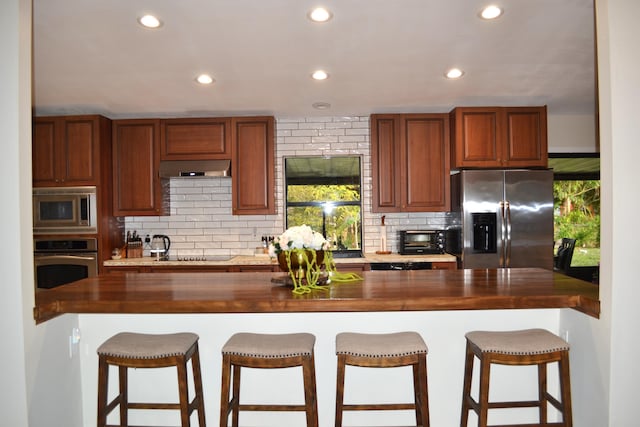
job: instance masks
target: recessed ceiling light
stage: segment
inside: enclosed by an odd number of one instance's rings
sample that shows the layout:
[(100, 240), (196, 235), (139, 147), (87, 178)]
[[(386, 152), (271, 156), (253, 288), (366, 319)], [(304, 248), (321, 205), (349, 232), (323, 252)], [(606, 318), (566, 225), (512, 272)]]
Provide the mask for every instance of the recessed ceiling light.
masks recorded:
[(162, 25), (162, 22), (156, 17), (152, 15), (148, 14), (139, 18), (138, 21), (141, 25), (147, 28), (153, 29), (158, 28)]
[(196, 81), (201, 84), (204, 85), (208, 85), (214, 82), (213, 78), (210, 75), (206, 74), (200, 74), (200, 75), (196, 77)]
[(323, 70), (318, 70), (314, 72), (313, 71), (312, 77), (313, 79), (318, 80), (324, 80), (328, 78), (330, 76)]
[(331, 104), (326, 102), (316, 102), (312, 104), (312, 107), (319, 110), (325, 110), (330, 108), (331, 106)]
[(464, 74), (465, 73), (461, 70), (457, 68), (452, 68), (445, 73), (445, 76), (449, 79), (457, 79), (463, 76)]
[(480, 14), (481, 18), (488, 20), (496, 19), (502, 15), (503, 11), (501, 8), (495, 5), (490, 5), (482, 9), (482, 10)]
[(331, 12), (326, 9), (322, 7), (320, 7), (313, 9), (308, 15), (311, 20), (315, 22), (326, 22), (332, 18), (332, 16)]

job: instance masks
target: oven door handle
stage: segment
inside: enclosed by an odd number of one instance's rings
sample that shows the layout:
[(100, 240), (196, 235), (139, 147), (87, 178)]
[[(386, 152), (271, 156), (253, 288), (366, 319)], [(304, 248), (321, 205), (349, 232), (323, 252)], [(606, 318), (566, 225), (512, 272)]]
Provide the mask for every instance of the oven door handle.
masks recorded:
[(42, 261), (55, 260), (71, 260), (69, 261), (78, 260), (82, 260), (91, 261), (96, 260), (96, 256), (90, 256), (70, 255), (35, 255), (35, 258)]

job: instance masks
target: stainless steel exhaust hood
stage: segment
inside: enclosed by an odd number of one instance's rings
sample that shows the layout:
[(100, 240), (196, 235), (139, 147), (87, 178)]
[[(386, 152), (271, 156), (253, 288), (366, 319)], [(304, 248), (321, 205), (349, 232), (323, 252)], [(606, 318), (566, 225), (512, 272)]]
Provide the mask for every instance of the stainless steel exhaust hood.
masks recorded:
[(160, 161), (159, 173), (161, 178), (185, 177), (226, 177), (231, 176), (231, 164), (230, 160), (170, 160)]

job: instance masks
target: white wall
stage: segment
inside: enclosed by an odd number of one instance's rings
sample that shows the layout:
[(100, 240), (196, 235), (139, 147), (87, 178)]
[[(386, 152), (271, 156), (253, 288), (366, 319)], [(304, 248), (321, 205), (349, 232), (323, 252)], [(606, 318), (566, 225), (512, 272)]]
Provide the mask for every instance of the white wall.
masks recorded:
[(31, 28), (20, 15), (30, 8), (28, 1), (8, 0), (0, 3), (0, 51), (3, 57), (0, 66), (0, 137), (2, 143), (2, 156), (0, 156), (0, 168), (5, 179), (0, 180), (0, 193), (5, 206), (0, 215), (0, 233), (3, 237), (3, 243), (0, 247), (0, 257), (2, 268), (2, 298), (0, 298), (0, 338), (2, 342), (2, 387), (0, 387), (0, 412), (3, 424), (14, 426), (27, 426), (27, 407), (28, 403), (25, 358), (25, 337), (23, 333), (23, 289), (21, 285), (25, 272), (22, 267), (23, 261), (28, 255), (21, 232), (24, 228), (20, 213), (25, 201), (20, 192), (26, 190), (26, 171), (21, 172), (19, 166), (24, 163), (24, 150), (18, 141), (28, 142), (25, 138), (21, 113), (25, 113), (24, 108), (29, 92), (22, 79), (22, 75), (28, 76), (29, 61), (24, 60), (25, 42), (28, 46), (30, 38), (25, 32)]
[(640, 316), (636, 303), (640, 295), (638, 282), (636, 249), (640, 235), (637, 225), (637, 218), (640, 207), (636, 178), (637, 161), (640, 157), (640, 145), (637, 138), (640, 133), (640, 121), (637, 113), (640, 88), (637, 82), (637, 70), (640, 65), (640, 56), (637, 49), (640, 32), (636, 19), (640, 14), (640, 3), (634, 0), (603, 0), (597, 2), (599, 52), (601, 140), (603, 149), (602, 168), (603, 196), (602, 204), (605, 208), (602, 213), (603, 222), (601, 247), (606, 255), (602, 260), (604, 279), (602, 299), (604, 317), (596, 338), (600, 347), (598, 356), (610, 370), (609, 385), (609, 425), (614, 426), (638, 425), (635, 396), (640, 377), (637, 360), (640, 348), (636, 327), (640, 322)]
[(558, 114), (554, 115), (548, 115), (547, 121), (548, 147), (548, 152), (595, 152), (599, 151), (596, 142), (596, 120), (593, 114), (574, 115), (568, 114)]

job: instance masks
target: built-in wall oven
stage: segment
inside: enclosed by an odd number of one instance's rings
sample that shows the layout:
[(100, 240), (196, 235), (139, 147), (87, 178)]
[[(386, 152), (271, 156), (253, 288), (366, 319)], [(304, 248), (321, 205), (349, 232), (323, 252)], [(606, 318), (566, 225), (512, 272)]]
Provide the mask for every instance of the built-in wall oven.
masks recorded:
[(34, 271), (36, 288), (43, 289), (49, 289), (76, 281), (84, 278), (96, 276), (98, 272), (97, 241), (95, 238), (47, 239), (38, 239), (34, 240)]

